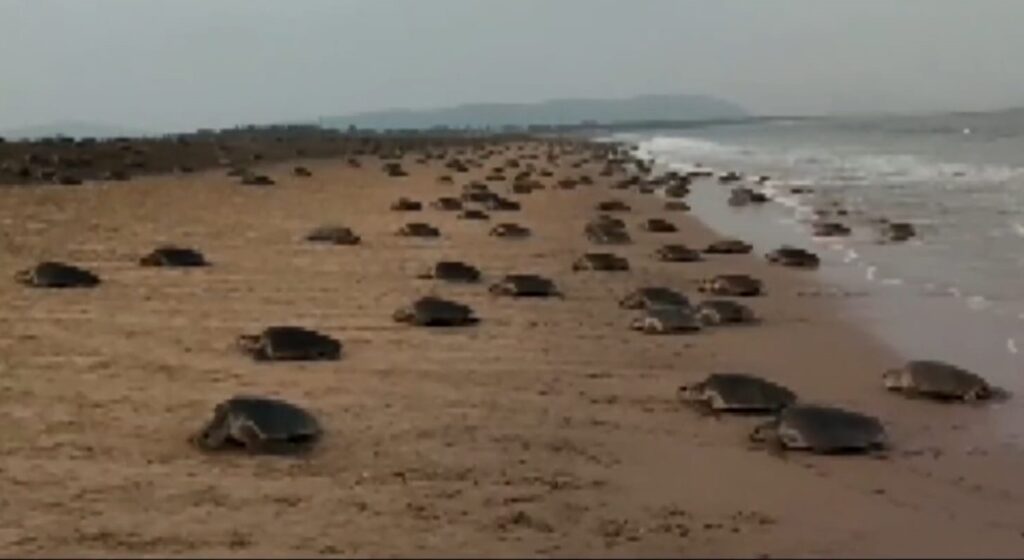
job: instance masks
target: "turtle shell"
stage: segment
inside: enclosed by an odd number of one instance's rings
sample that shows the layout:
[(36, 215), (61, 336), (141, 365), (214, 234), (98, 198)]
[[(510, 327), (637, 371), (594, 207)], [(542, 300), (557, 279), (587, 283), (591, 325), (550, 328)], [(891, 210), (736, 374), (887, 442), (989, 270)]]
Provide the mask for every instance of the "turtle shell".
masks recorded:
[(171, 246), (162, 246), (155, 249), (151, 252), (140, 259), (140, 264), (144, 266), (179, 267), (201, 267), (209, 264), (202, 253), (194, 249)]
[[(339, 360), (342, 349), (341, 342), (327, 335), (306, 328), (294, 326), (272, 326), (264, 329), (258, 338), (258, 342), (252, 346), (252, 354), (256, 359), (273, 360)], [(242, 343), (249, 341), (251, 337), (242, 337)]]
[(886, 442), (886, 434), (883, 426), (878, 419), (864, 414), (836, 407), (816, 405), (795, 405), (783, 409), (777, 420), (777, 428), (780, 440), (785, 447), (795, 449), (808, 449), (818, 453), (837, 453), (863, 451), (884, 446)]
[(664, 245), (657, 250), (656, 254), (659, 259), (665, 262), (696, 262), (702, 260), (700, 252), (680, 244)]
[(748, 254), (753, 250), (750, 244), (738, 239), (723, 239), (711, 243), (705, 248), (704, 252), (710, 254)]
[(691, 387), (690, 390), (702, 397), (713, 409), (723, 411), (757, 411), (770, 412), (779, 410), (794, 403), (796, 399), (795, 393), (786, 387), (759, 377), (742, 373), (712, 373), (703, 381)]
[(546, 297), (558, 295), (558, 289), (553, 281), (545, 277), (534, 274), (508, 274), (501, 281), (491, 286), (490, 291), (494, 293), (516, 297)]
[(674, 290), (663, 287), (645, 287), (636, 290), (624, 297), (620, 302), (620, 307), (627, 309), (644, 309), (654, 307), (682, 307), (686, 308), (690, 307), (690, 302), (686, 296)]
[(704, 324), (709, 325), (734, 324), (750, 322), (754, 320), (754, 312), (747, 306), (735, 301), (726, 299), (709, 299), (701, 302), (696, 305), (696, 312)]
[(798, 268), (817, 268), (820, 264), (820, 258), (815, 254), (805, 249), (789, 246), (783, 246), (766, 254), (767, 261), (784, 266)]
[(460, 261), (438, 261), (427, 272), (424, 277), (453, 282), (475, 283), (479, 281), (481, 277), (480, 271), (475, 267)]
[(630, 268), (628, 260), (612, 253), (585, 253), (573, 264), (573, 270), (613, 271), (628, 271)]
[(942, 399), (959, 399), (971, 396), (978, 398), (986, 398), (991, 396), (992, 390), (987, 381), (978, 375), (955, 365), (933, 360), (915, 360), (909, 362), (902, 368), (895, 373), (900, 376), (900, 382), (896, 389), (901, 389), (907, 392)]
[(50, 261), (44, 261), (31, 268), (18, 272), (15, 276), (16, 280), (26, 285), (43, 288), (89, 288), (97, 286), (101, 282), (99, 277), (89, 270), (60, 262)]
[(645, 309), (644, 314), (633, 321), (632, 328), (650, 334), (662, 334), (688, 332), (693, 332), (701, 330), (701, 325), (694, 314), (691, 308), (675, 306), (653, 306)]
[[(322, 429), (316, 417), (303, 408), (283, 400), (265, 397), (238, 395), (220, 403), (215, 408), (213, 418), (203, 427), (194, 440), (201, 448), (211, 450), (243, 446), (246, 442), (239, 438), (239, 431), (243, 426), (252, 428), (255, 433), (251, 436), (258, 438), (260, 444), (289, 444), (291, 450), (298, 450), (307, 448), (318, 441), (322, 434)], [(281, 445), (260, 445), (258, 449), (282, 449)]]
[(477, 322), (470, 307), (460, 303), (431, 296), (426, 296), (417, 300), (407, 307), (397, 310), (394, 315), (394, 320), (421, 326), (459, 326), (472, 324)]

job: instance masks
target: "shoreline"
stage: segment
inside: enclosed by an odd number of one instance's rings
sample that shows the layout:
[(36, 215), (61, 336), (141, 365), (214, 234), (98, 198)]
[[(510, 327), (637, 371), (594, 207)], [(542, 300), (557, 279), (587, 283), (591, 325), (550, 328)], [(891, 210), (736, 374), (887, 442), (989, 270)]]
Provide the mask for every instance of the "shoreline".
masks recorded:
[[(0, 546), (10, 554), (308, 555), (667, 556), (957, 556), (1015, 556), (1024, 538), (1013, 520), (1024, 510), (1016, 478), (1024, 455), (985, 435), (999, 411), (902, 400), (882, 390), (879, 374), (903, 360), (840, 311), (840, 302), (796, 295), (823, 285), (815, 275), (771, 266), (758, 254), (687, 264), (656, 263), (649, 255), (660, 243), (678, 240), (695, 247), (719, 237), (695, 215), (662, 212), (659, 198), (606, 189), (604, 177), (574, 191), (545, 190), (521, 197), (523, 212), (493, 215), (532, 227), (536, 236), (519, 244), (485, 237), (487, 226), (428, 209), (410, 216), (387, 212), (387, 205), (399, 195), (429, 201), (483, 173), (456, 174), (456, 185), (438, 185), (439, 166), (406, 161), (410, 177), (388, 178), (375, 157), (359, 170), (335, 160), (297, 161), (253, 168), (282, 179), (273, 188), (250, 189), (216, 171), (55, 189), (0, 189), (1, 274), (49, 256), (87, 264), (101, 273), (106, 283), (91, 294), (42, 294), (0, 282), (0, 369), (4, 373), (5, 469)], [(895, 444), (890, 460), (792, 455), (784, 461), (744, 446), (752, 418), (700, 419), (675, 401), (675, 387), (725, 369), (762, 374), (788, 385), (808, 400), (845, 405), (883, 418)], [(322, 416), (329, 433), (309, 459), (201, 456), (183, 442), (218, 400), (240, 390), (277, 394), (308, 405)], [(618, 297), (641, 285), (666, 285), (694, 295), (697, 278), (729, 270), (764, 278), (769, 295), (749, 301), (765, 323), (682, 336), (644, 337), (626, 329), (631, 313), (617, 308)], [(314, 326), (342, 338), (347, 353), (338, 364), (251, 365), (229, 349), (232, 338), (241, 332), (283, 321)], [(440, 258), (459, 258), (480, 266), (488, 280), (508, 272), (535, 272), (550, 275), (566, 293), (565, 301), (503, 301), (468, 286), (438, 286), (412, 277), (419, 266)], [(572, 259), (593, 247), (581, 235), (597, 201), (613, 197), (627, 200), (635, 244), (612, 251), (629, 257), (634, 269), (621, 275), (570, 271)], [(394, 308), (429, 292), (472, 304), (483, 320), (473, 330), (439, 333), (396, 327), (389, 319)], [(142, 271), (131, 260), (161, 241), (196, 245), (214, 261), (209, 271)], [(352, 227), (365, 241), (358, 247), (310, 247), (297, 240), (313, 226), (334, 222)], [(444, 237), (436, 243), (405, 240), (391, 234), (400, 223), (422, 219), (438, 224)], [(665, 216), (681, 229), (668, 237), (639, 232), (636, 220)], [(314, 176), (305, 180), (286, 176), (290, 165), (307, 165)], [(560, 169), (547, 183), (598, 168)]]

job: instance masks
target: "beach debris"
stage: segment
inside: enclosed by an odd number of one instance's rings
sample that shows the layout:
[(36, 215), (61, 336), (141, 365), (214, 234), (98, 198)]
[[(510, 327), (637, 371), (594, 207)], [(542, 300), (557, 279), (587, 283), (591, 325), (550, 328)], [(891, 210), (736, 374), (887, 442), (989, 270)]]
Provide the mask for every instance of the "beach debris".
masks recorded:
[(768, 262), (787, 267), (813, 269), (818, 268), (820, 264), (820, 258), (814, 253), (805, 249), (786, 245), (784, 245), (766, 254), (766, 258)]
[(433, 296), (423, 296), (412, 303), (396, 310), (392, 315), (393, 321), (419, 326), (434, 327), (465, 326), (475, 324), (479, 322), (471, 308), (467, 305)]
[(755, 375), (743, 373), (711, 373), (703, 380), (692, 384), (680, 386), (677, 391), (677, 397), (684, 403), (695, 407), (702, 412), (775, 413), (796, 402), (797, 396), (793, 391), (782, 385)]
[(635, 318), (630, 324), (630, 328), (646, 334), (666, 334), (696, 332), (701, 330), (702, 325), (691, 308), (687, 306), (650, 306), (645, 308), (643, 314)]
[(298, 406), (279, 399), (265, 397), (238, 395), (216, 405), (212, 418), (191, 439), (192, 443), (205, 452), (233, 449), (243, 450), (253, 454), (292, 454), (308, 451), (321, 439), (322, 431), (319, 422), (311, 413)]
[(698, 303), (695, 308), (698, 318), (707, 326), (716, 326), (721, 325), (754, 323), (757, 319), (755, 314), (748, 306), (736, 301), (725, 299), (708, 299)]
[(100, 284), (101, 280), (96, 274), (84, 268), (56, 261), (45, 261), (37, 264), (33, 267), (17, 271), (14, 276), (15, 281), (23, 285), (39, 288), (91, 288)]
[(244, 353), (259, 361), (331, 361), (340, 359), (342, 348), (341, 342), (327, 335), (306, 328), (294, 326), (269, 326), (257, 335), (240, 335), (236, 341), (238, 348)]
[(804, 450), (819, 454), (858, 453), (883, 450), (888, 447), (886, 431), (878, 418), (833, 406), (798, 404), (784, 408), (775, 419), (755, 427), (749, 437), (751, 441), (768, 445), (769, 449), (779, 452), (787, 450)]
[(210, 264), (202, 253), (195, 249), (170, 245), (164, 245), (156, 248), (152, 251), (139, 259), (139, 265), (149, 267), (204, 267)]
[(911, 360), (901, 367), (888, 370), (882, 374), (883, 384), (886, 389), (911, 397), (920, 397), (950, 401), (957, 400), (969, 402), (991, 399), (996, 392), (984, 378), (961, 367), (940, 361), (928, 360)]
[(698, 291), (720, 296), (751, 297), (763, 294), (763, 284), (761, 280), (745, 274), (720, 274), (701, 280), (699, 284)]
[(357, 245), (361, 242), (361, 238), (349, 228), (344, 226), (327, 226), (318, 226), (305, 236), (305, 240), (311, 242), (324, 243), (338, 245)]
[(434, 279), (457, 283), (476, 283), (480, 281), (481, 277), (480, 271), (475, 267), (461, 261), (442, 260), (428, 267), (416, 277), (422, 279)]
[(704, 251), (707, 254), (749, 254), (753, 249), (752, 245), (742, 240), (733, 238), (727, 238), (714, 241), (708, 244)]
[(690, 307), (690, 302), (686, 296), (676, 291), (669, 288), (658, 286), (640, 288), (629, 293), (619, 301), (619, 307), (626, 309), (646, 309), (654, 307), (682, 307), (686, 308)]
[(556, 285), (551, 279), (535, 274), (509, 274), (490, 286), (489, 291), (493, 295), (519, 297), (560, 297), (561, 294)]

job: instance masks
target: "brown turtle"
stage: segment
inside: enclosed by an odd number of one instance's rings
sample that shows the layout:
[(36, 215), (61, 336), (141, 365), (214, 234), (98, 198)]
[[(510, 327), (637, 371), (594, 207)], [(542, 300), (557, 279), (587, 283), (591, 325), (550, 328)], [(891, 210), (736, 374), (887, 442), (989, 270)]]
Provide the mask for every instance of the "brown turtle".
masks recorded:
[(699, 291), (715, 295), (724, 296), (749, 297), (761, 295), (763, 292), (763, 283), (759, 280), (748, 275), (738, 274), (721, 274), (700, 281)]
[(429, 224), (421, 222), (412, 222), (404, 225), (398, 230), (398, 235), (408, 237), (431, 238), (436, 238), (440, 236), (440, 231), (435, 227)]
[(342, 348), (341, 342), (327, 335), (301, 327), (287, 325), (285, 326), (269, 326), (257, 335), (240, 335), (236, 343), (240, 350), (258, 361), (319, 361), (340, 359)]
[(43, 288), (93, 288), (101, 283), (99, 276), (89, 270), (76, 266), (54, 261), (43, 261), (32, 267), (15, 272), (14, 279), (19, 283), (30, 287)]
[(632, 240), (628, 232), (624, 227), (620, 227), (613, 223), (592, 222), (585, 225), (584, 232), (587, 239), (593, 243), (601, 245), (619, 245), (630, 244)]
[(631, 210), (630, 206), (618, 199), (610, 199), (598, 203), (596, 207), (598, 211), (605, 212), (627, 212)]
[(667, 244), (658, 248), (655, 254), (658, 259), (665, 262), (695, 262), (703, 260), (701, 253), (682, 244)]
[(501, 296), (522, 297), (561, 297), (561, 293), (553, 281), (545, 277), (534, 274), (508, 274), (489, 288), (490, 293)]
[(354, 233), (350, 228), (342, 226), (321, 226), (314, 229), (305, 236), (305, 241), (338, 245), (358, 245), (361, 241), (361, 237)]
[(297, 177), (305, 178), (312, 177), (312, 172), (307, 168), (303, 166), (297, 166), (293, 168), (293, 174)]
[(820, 263), (820, 258), (815, 254), (805, 249), (784, 245), (766, 254), (766, 259), (771, 263), (793, 268), (801, 268), (814, 269), (819, 267)]
[(588, 252), (579, 257), (573, 264), (572, 269), (575, 271), (582, 271), (586, 270), (597, 271), (626, 271), (630, 270), (629, 262), (626, 258), (610, 253), (604, 253)]
[(677, 227), (673, 223), (661, 218), (651, 218), (642, 223), (642, 229), (654, 233), (674, 233), (678, 231)]
[(483, 206), (487, 209), (493, 211), (517, 211), (521, 210), (521, 205), (519, 202), (507, 199), (497, 195), (496, 195), (483, 202)]
[(461, 261), (456, 261), (442, 260), (428, 267), (416, 277), (423, 279), (435, 279), (458, 283), (475, 283), (480, 281), (481, 277), (480, 271), (475, 267)]
[(432, 296), (426, 296), (418, 299), (409, 305), (397, 309), (392, 316), (396, 322), (427, 327), (450, 327), (471, 325), (479, 322), (472, 309), (468, 306), (454, 301)]
[(152, 251), (139, 259), (140, 266), (155, 267), (202, 267), (210, 265), (204, 255), (195, 249), (168, 245), (164, 245), (156, 248)]
[(665, 201), (664, 208), (667, 211), (672, 211), (687, 212), (691, 210), (690, 205), (684, 201), (678, 200)]
[(911, 360), (901, 367), (885, 371), (882, 376), (884, 386), (891, 391), (898, 392), (908, 396), (917, 396), (949, 401), (958, 400), (970, 402), (984, 400), (993, 397), (995, 392), (988, 382), (980, 376), (956, 365), (934, 360)]
[(481, 210), (477, 209), (466, 209), (461, 212), (458, 216), (459, 219), (466, 220), (476, 220), (480, 221), (489, 220), (490, 216), (485, 212)]
[(242, 449), (249, 453), (266, 454), (289, 454), (309, 451), (322, 437), (322, 429), (316, 418), (303, 408), (279, 399), (264, 397), (238, 395), (220, 403), (215, 407), (213, 417), (189, 440), (202, 451), (216, 451), (230, 449)]

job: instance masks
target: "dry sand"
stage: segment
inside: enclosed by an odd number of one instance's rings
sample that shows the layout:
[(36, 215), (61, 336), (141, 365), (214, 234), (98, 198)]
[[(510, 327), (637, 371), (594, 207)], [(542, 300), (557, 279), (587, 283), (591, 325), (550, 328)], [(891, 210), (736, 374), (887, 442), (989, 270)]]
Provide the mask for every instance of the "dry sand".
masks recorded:
[[(219, 171), (180, 177), (152, 177), (103, 186), (0, 189), (0, 276), (44, 258), (87, 264), (106, 280), (100, 288), (82, 291), (31, 290), (0, 280), (0, 550), (6, 556), (104, 555), (331, 556), (684, 556), (825, 555), (1019, 556), (1024, 552), (1023, 457), (985, 434), (998, 409), (943, 406), (898, 399), (880, 389), (879, 373), (902, 360), (844, 320), (839, 302), (796, 295), (813, 286), (813, 273), (770, 268), (757, 256), (725, 256), (694, 264), (663, 264), (650, 257), (655, 247), (670, 240), (699, 245), (715, 237), (697, 221), (674, 212), (680, 234), (647, 234), (635, 227), (642, 217), (665, 216), (659, 198), (597, 186), (522, 195), (523, 212), (493, 215), (533, 227), (533, 239), (517, 242), (487, 237), (487, 222), (467, 222), (435, 210), (406, 214), (386, 210), (399, 195), (428, 201), (483, 173), (457, 174), (456, 186), (437, 184), (440, 169), (405, 161), (413, 176), (389, 179), (373, 161), (361, 170), (333, 161), (309, 161), (313, 179), (290, 178), (281, 167), (267, 167), (280, 184), (264, 189), (242, 187)], [(896, 445), (890, 459), (790, 455), (784, 460), (747, 447), (745, 435), (755, 418), (702, 418), (675, 402), (676, 386), (724, 370), (751, 371), (788, 383), (806, 399), (846, 405), (883, 418)], [(657, 283), (694, 293), (696, 278), (720, 271), (749, 272), (765, 279), (769, 295), (751, 301), (764, 324), (653, 338), (632, 332), (617, 300), (633, 288)], [(237, 393), (274, 394), (318, 413), (328, 433), (318, 449), (305, 458), (200, 455), (186, 441), (218, 401)], [(252, 363), (233, 349), (234, 337), (278, 322), (315, 327), (344, 340), (346, 356), (338, 363), (296, 365)], [(567, 296), (564, 301), (493, 299), (483, 286), (449, 286), (412, 278), (422, 266), (448, 256), (474, 263), (491, 279), (513, 271), (552, 275)], [(634, 271), (623, 273), (570, 272), (572, 259), (591, 247), (581, 233), (597, 201), (613, 195), (635, 207), (626, 217), (636, 243), (615, 251), (630, 258)], [(483, 321), (478, 327), (438, 332), (397, 325), (389, 318), (396, 307), (431, 292), (472, 304)], [(195, 245), (215, 263), (206, 270), (139, 269), (135, 259), (162, 241)], [(352, 226), (365, 240), (359, 247), (320, 247), (299, 241), (310, 228), (327, 222)], [(442, 240), (405, 240), (392, 234), (403, 222), (424, 219), (441, 226)]]

